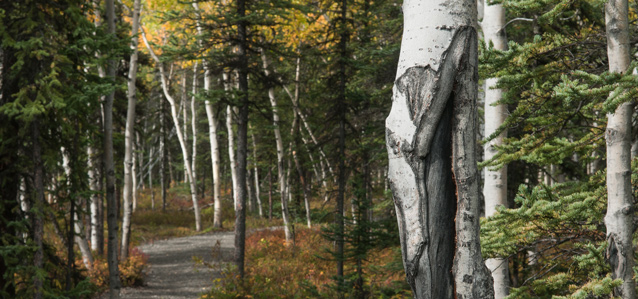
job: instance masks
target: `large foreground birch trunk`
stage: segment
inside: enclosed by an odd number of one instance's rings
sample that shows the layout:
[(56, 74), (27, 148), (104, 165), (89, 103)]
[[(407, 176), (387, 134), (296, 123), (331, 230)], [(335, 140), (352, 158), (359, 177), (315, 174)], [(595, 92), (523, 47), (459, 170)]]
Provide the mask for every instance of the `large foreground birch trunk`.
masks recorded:
[[(624, 299), (636, 298), (636, 285), (633, 277), (634, 255), (632, 242), (634, 207), (631, 183), (631, 135), (633, 107), (633, 103), (629, 102), (619, 106), (615, 112), (607, 115), (608, 121), (605, 135), (607, 146), (607, 178), (608, 206), (605, 218), (608, 245), (606, 257), (611, 267), (612, 277), (623, 280), (623, 284), (615, 290), (615, 295), (620, 296)], [(628, 0), (610, 0), (605, 5), (605, 15), (608, 47), (609, 70), (615, 73), (625, 73), (628, 69), (631, 59), (630, 54), (628, 16)]]
[(416, 298), (494, 298), (492, 278), (481, 257), (479, 238), (479, 178), (476, 162), (476, 135), (477, 59), (476, 2), (471, 0), (435, 0), (431, 1), (407, 0), (403, 3), (404, 29), (399, 64), (394, 88), (392, 109), (386, 121), (386, 139), (389, 158), (389, 177), (398, 218), (406, 278)]

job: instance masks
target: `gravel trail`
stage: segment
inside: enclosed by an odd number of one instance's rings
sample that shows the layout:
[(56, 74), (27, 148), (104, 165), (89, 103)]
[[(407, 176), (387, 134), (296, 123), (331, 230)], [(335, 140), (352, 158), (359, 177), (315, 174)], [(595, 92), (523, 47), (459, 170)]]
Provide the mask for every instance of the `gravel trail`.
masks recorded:
[[(197, 257), (207, 262), (231, 262), (234, 248), (234, 232), (218, 232), (214, 233), (157, 241), (137, 247), (149, 256), (147, 274), (145, 281), (145, 286), (134, 288), (123, 288), (121, 292), (121, 298), (141, 299), (146, 298), (198, 298), (200, 294), (209, 291), (213, 284), (213, 280), (220, 277), (219, 269), (210, 269), (202, 265), (197, 265), (193, 257)], [(220, 245), (215, 248), (218, 240)]]

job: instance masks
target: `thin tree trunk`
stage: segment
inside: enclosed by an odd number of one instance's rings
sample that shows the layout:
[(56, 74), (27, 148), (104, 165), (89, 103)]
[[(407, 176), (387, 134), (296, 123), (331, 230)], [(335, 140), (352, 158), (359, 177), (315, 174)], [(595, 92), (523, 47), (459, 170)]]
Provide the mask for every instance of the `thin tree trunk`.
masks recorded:
[[(495, 171), (485, 167), (485, 177), (483, 191), (485, 202), (485, 217), (494, 215), (498, 206), (508, 207), (507, 198), (507, 165)], [(484, 108), (485, 118), (485, 138), (489, 138), (505, 121), (507, 114), (507, 106), (503, 104), (495, 105), (502, 98), (503, 90), (495, 88), (498, 78), (488, 78), (485, 82), (485, 104)], [(486, 43), (492, 43), (495, 49), (503, 51), (507, 49), (507, 38), (505, 32), (505, 10), (501, 4), (490, 5), (487, 0), (484, 6), (484, 16), (482, 26)], [(509, 293), (509, 269), (508, 258), (498, 258), (486, 259), (486, 265), (491, 272), (494, 282), (494, 291), (495, 299), (505, 298)], [(484, 145), (484, 160), (487, 161), (493, 158), (497, 151), (496, 147), (501, 146), (507, 132), (503, 133)]]
[(183, 155), (185, 170), (187, 176), (190, 183), (190, 189), (195, 217), (195, 221), (196, 231), (201, 231), (201, 218), (198, 204), (196, 183), (193, 179), (193, 172), (190, 163), (189, 155), (184, 137), (181, 130), (176, 107), (176, 102), (170, 94), (166, 76), (163, 66), (158, 56), (154, 52), (148, 43), (144, 31), (142, 31), (142, 37), (151, 55), (159, 67), (163, 92), (171, 107), (171, 115)]
[[(253, 149), (253, 159), (254, 177), (255, 191), (255, 195), (257, 203), (259, 216), (263, 218), (263, 211), (262, 204), (260, 196), (259, 173), (258, 168), (257, 151), (257, 147), (256, 138), (254, 132), (251, 133), (251, 134)], [(252, 127), (248, 127), (250, 128), (252, 132)]]
[(237, 175), (237, 163), (235, 154), (236, 154), (234, 146), (235, 142), (235, 137), (233, 127), (233, 111), (232, 107), (228, 104), (226, 111), (226, 122), (228, 137), (228, 147), (229, 161), (231, 172), (232, 185), (233, 205), (235, 209), (237, 205), (237, 192), (238, 188)]
[(246, 173), (246, 179), (247, 201), (248, 211), (252, 213), (254, 213), (256, 208), (256, 201), (255, 197), (252, 183), (253, 181), (253, 175), (251, 170), (247, 168)]
[(191, 110), (191, 118), (192, 140), (192, 155), (191, 160), (192, 178), (196, 185), (197, 181), (196, 161), (197, 153), (197, 128), (196, 123), (197, 125), (196, 110), (196, 100), (195, 95), (197, 92), (197, 82), (198, 62), (196, 61), (193, 68), (193, 73), (192, 94), (190, 106)]
[(123, 198), (123, 208), (122, 235), (120, 251), (120, 255), (123, 260), (127, 259), (130, 240), (130, 229), (133, 206), (133, 201), (132, 199), (135, 186), (133, 180), (132, 168), (134, 163), (133, 153), (134, 143), (134, 134), (136, 99), (136, 79), (138, 64), (138, 40), (137, 35), (139, 28), (141, 4), (140, 0), (135, 0), (132, 21), (132, 27), (131, 36), (133, 36), (130, 47), (133, 51), (130, 58), (129, 66), (127, 92), (128, 103), (125, 133), (124, 179)]
[[(40, 133), (39, 122), (36, 118), (31, 124), (32, 128), (32, 144), (34, 168), (33, 180), (35, 200), (32, 208), (33, 226), (33, 238), (36, 248), (33, 261), (34, 267), (39, 271), (44, 270), (44, 225), (43, 212), (45, 203), (44, 190), (44, 168), (42, 158), (42, 150), (40, 144)], [(39, 299), (44, 298), (43, 287), (43, 281), (37, 274), (34, 278), (34, 298)]]
[[(309, 125), (306, 117), (299, 107), (300, 73), (300, 67), (301, 55), (299, 55), (296, 60), (295, 83), (295, 91), (294, 96), (290, 91), (284, 84), (283, 88), (288, 95), (292, 102), (293, 106), (294, 113), (300, 117), (303, 124), (313, 143), (319, 151), (320, 155), (320, 160), (322, 184), (324, 191), (324, 202), (327, 202), (329, 198), (328, 195), (328, 190), (326, 174), (325, 169), (326, 164), (332, 177), (335, 178), (334, 172), (331, 164), (322, 148), (319, 144), (317, 139), (313, 133)], [(307, 143), (304, 138), (304, 143)]]
[[(81, 210), (81, 204), (79, 207), (77, 204), (79, 198), (72, 199), (73, 208), (74, 212), (69, 216), (73, 218), (72, 225), (74, 230), (71, 234), (72, 238), (69, 239), (72, 245), (74, 240), (80, 249), (84, 265), (87, 269), (91, 269), (94, 260), (93, 259), (90, 247), (87, 240), (82, 237), (84, 229), (82, 221), (78, 211)], [(78, 184), (72, 176), (73, 175), (70, 163), (71, 163), (71, 158), (66, 150), (62, 147), (63, 167), (67, 180), (71, 185), (71, 192), (74, 193), (78, 192)], [(70, 248), (72, 248), (71, 244)]]
[[(246, 178), (247, 166), (247, 135), (249, 106), (248, 93), (248, 78), (247, 39), (247, 22), (245, 18), (246, 13), (245, 0), (238, 0), (237, 5), (238, 25), (237, 23), (238, 35), (237, 53), (239, 60), (238, 77), (239, 93), (239, 112), (237, 122), (238, 137), (237, 142), (237, 192), (236, 197), (235, 238), (235, 261), (240, 279), (243, 280), (244, 276), (244, 261), (246, 228), (245, 224), (246, 212), (245, 207), (247, 194), (246, 193), (247, 182)], [(232, 131), (231, 127), (228, 131)]]
[[(279, 188), (282, 210), (282, 216), (284, 223), (284, 229), (286, 241), (287, 242), (291, 241), (293, 237), (290, 226), (291, 224), (289, 218), (288, 205), (286, 197), (286, 190), (288, 189), (286, 182), (284, 164), (284, 151), (283, 142), (280, 129), (279, 111), (273, 88), (271, 87), (268, 91), (269, 98), (271, 103), (273, 114), (273, 122), (276, 145), (277, 153), (277, 162), (278, 174)], [(262, 59), (264, 71), (267, 77), (270, 73), (268, 67), (269, 63), (265, 53), (262, 49)]]
[[(164, 118), (163, 104), (163, 100), (160, 103), (160, 113), (159, 117), (160, 125), (159, 148), (160, 160), (160, 185), (161, 189), (162, 209), (163, 213), (166, 209), (166, 168), (165, 170), (166, 164), (165, 129)], [(152, 184), (149, 178), (149, 187), (152, 193), (153, 191)], [(152, 203), (154, 208), (154, 199)], [(151, 167), (149, 165), (149, 170)]]
[[(217, 132), (218, 120), (210, 100), (205, 100), (205, 106), (209, 127), (209, 137), (211, 149), (211, 155), (213, 178), (213, 195), (214, 207), (213, 226), (217, 228), (221, 228), (223, 223), (222, 216), (222, 205), (220, 191), (221, 184), (220, 171), (220, 151), (217, 136)], [(204, 92), (210, 92), (211, 76), (211, 71), (207, 58), (202, 61), (204, 72)], [(200, 12), (198, 4), (195, 2), (192, 4), (195, 9), (198, 35), (200, 36), (198, 40), (200, 47), (203, 47), (203, 43), (202, 38), (203, 32)]]
[(273, 186), (272, 179), (272, 170), (273, 169), (269, 168), (268, 177), (269, 184), (268, 197), (269, 208), (268, 213), (268, 218), (271, 219), (272, 219), (272, 184)]
[(87, 164), (88, 171), (89, 187), (91, 191), (90, 200), (90, 211), (91, 219), (90, 223), (91, 229), (91, 250), (97, 251), (99, 242), (99, 207), (100, 203), (98, 194), (99, 190), (98, 184), (99, 184), (97, 175), (95, 170), (95, 166), (93, 161), (94, 157), (94, 149), (91, 144), (87, 148)]
[(104, 256), (105, 244), (104, 228), (105, 222), (105, 194), (104, 190), (105, 182), (104, 178), (106, 177), (104, 163), (101, 161), (104, 161), (104, 155), (102, 154), (100, 166), (98, 169), (97, 177), (98, 181), (97, 183), (100, 193), (98, 197), (98, 206), (97, 227), (98, 255)]
[(70, 207), (69, 224), (67, 234), (67, 261), (66, 284), (65, 289), (67, 292), (71, 290), (73, 286), (73, 273), (75, 268), (74, 235), (75, 216), (76, 210), (75, 201), (71, 199), (70, 203)]
[(132, 184), (132, 212), (133, 214), (136, 210), (137, 206), (137, 196), (138, 184), (137, 157), (137, 153), (139, 141), (139, 134), (135, 133), (136, 136), (132, 151), (132, 166), (131, 170)]
[(346, 78), (347, 44), (349, 37), (349, 33), (347, 29), (347, 0), (340, 0), (341, 11), (339, 25), (340, 36), (338, 47), (340, 56), (338, 61), (339, 71), (339, 93), (337, 101), (337, 110), (339, 122), (338, 163), (338, 188), (335, 211), (336, 238), (335, 247), (335, 251), (337, 262), (336, 273), (338, 282), (341, 283), (344, 278), (344, 234), (345, 230), (344, 215), (345, 186), (346, 182), (345, 143), (346, 134), (345, 130), (346, 114)]
[[(221, 228), (223, 224), (222, 213), (221, 188), (220, 163), (221, 160), (219, 144), (217, 137), (218, 120), (211, 104), (210, 101), (206, 101), (205, 106), (209, 124), (209, 137), (211, 145), (211, 154), (213, 177), (213, 188), (214, 210), (213, 226), (217, 228)], [(205, 74), (205, 91), (207, 86), (206, 81), (210, 80), (208, 76), (210, 71), (206, 69)]]
[(310, 195), (309, 192), (309, 188), (306, 176), (302, 166), (301, 165), (297, 153), (293, 151), (293, 156), (296, 167), (302, 187), (304, 200), (304, 204), (306, 213), (307, 223), (308, 228), (312, 228), (311, 219), (311, 213), (310, 209), (309, 200)]
[[(608, 204), (605, 219), (608, 247), (606, 253), (606, 258), (611, 267), (612, 279), (623, 279), (623, 284), (614, 290), (615, 295), (627, 299), (636, 299), (636, 287), (633, 268), (635, 263), (632, 239), (634, 210), (631, 181), (631, 135), (632, 126), (633, 102), (627, 102), (619, 106), (614, 112), (607, 115), (608, 121), (605, 135), (607, 146), (607, 184)], [(607, 36), (607, 48), (609, 63), (609, 71), (613, 73), (626, 73), (631, 62), (628, 17), (628, 0), (612, 0), (605, 3), (605, 16)]]
[[(121, 286), (119, 275), (117, 250), (118, 244), (117, 204), (115, 196), (115, 174), (113, 154), (113, 139), (112, 135), (113, 125), (112, 118), (113, 110), (114, 90), (107, 95), (104, 105), (104, 163), (106, 178), (107, 221), (108, 229), (108, 244), (107, 257), (109, 272), (109, 293), (111, 298), (119, 298)], [(108, 31), (115, 39), (115, 12), (113, 0), (106, 0), (106, 17), (108, 25)], [(107, 77), (112, 80), (115, 80), (117, 63), (115, 59), (109, 59), (107, 69)]]
[(475, 158), (477, 78), (476, 0), (468, 0), (453, 3), (446, 0), (436, 0), (429, 2), (406, 0), (403, 5), (404, 27), (400, 58), (394, 87), (392, 108), (386, 122), (386, 138), (389, 162), (389, 177), (396, 207), (406, 278), (416, 298), (494, 298), (492, 278), (481, 257), (479, 237), (479, 177)]
[[(150, 193), (151, 203), (151, 209), (154, 210), (155, 208), (155, 195), (153, 187), (152, 164), (149, 164), (148, 171), (148, 181)], [(162, 205), (162, 211), (165, 211), (165, 187), (163, 181), (162, 182)], [(152, 146), (149, 150), (149, 161), (151, 160), (154, 153), (153, 148)]]

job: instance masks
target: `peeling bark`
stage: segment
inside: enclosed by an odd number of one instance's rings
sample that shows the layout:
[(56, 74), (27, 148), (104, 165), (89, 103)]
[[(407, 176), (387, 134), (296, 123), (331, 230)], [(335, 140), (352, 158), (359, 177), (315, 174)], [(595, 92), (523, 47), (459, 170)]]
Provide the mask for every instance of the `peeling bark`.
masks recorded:
[[(404, 3), (404, 33), (399, 64), (394, 88), (392, 109), (386, 121), (386, 140), (389, 157), (389, 178), (398, 219), (406, 278), (416, 298), (493, 298), (492, 279), (481, 258), (479, 238), (479, 179), (475, 155), (476, 139), (477, 56), (476, 1), (437, 1), (425, 3), (409, 0)], [(425, 13), (430, 13), (432, 18), (422, 18)]]

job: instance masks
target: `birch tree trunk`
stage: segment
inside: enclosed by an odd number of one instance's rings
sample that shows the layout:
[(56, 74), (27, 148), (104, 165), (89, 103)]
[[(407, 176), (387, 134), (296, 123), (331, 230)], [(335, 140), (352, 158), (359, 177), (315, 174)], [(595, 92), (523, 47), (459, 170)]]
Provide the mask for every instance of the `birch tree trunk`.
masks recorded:
[[(634, 209), (631, 182), (631, 138), (633, 102), (628, 102), (619, 106), (615, 112), (607, 115), (608, 121), (605, 135), (607, 147), (607, 182), (608, 204), (605, 220), (608, 246), (606, 253), (606, 258), (611, 267), (612, 278), (624, 280), (622, 286), (615, 289), (615, 295), (625, 299), (636, 298), (636, 285), (633, 276), (634, 263), (632, 240)], [(626, 73), (631, 62), (628, 17), (628, 0), (611, 0), (605, 3), (605, 16), (607, 36), (607, 47), (610, 73)]]
[(193, 179), (193, 173), (190, 162), (189, 154), (182, 130), (179, 121), (176, 104), (175, 100), (170, 93), (165, 71), (162, 63), (159, 58), (154, 52), (150, 46), (145, 35), (144, 31), (142, 31), (142, 37), (151, 55), (157, 64), (160, 71), (160, 74), (162, 89), (166, 98), (170, 105), (171, 109), (171, 114), (174, 124), (174, 126), (182, 152), (186, 176), (189, 182), (191, 196), (193, 204), (193, 208), (195, 216), (195, 221), (196, 231), (201, 231), (201, 218), (198, 204), (196, 183)]
[[(251, 133), (252, 144), (253, 146), (253, 163), (254, 173), (255, 195), (257, 203), (259, 216), (263, 218), (263, 209), (260, 194), (259, 176), (257, 156), (257, 147), (256, 138), (254, 132)], [(249, 128), (252, 131), (252, 126), (249, 126)]]
[(99, 247), (99, 240), (100, 236), (98, 232), (100, 228), (99, 225), (100, 218), (99, 217), (99, 205), (101, 204), (97, 192), (99, 192), (98, 179), (95, 169), (95, 166), (93, 161), (94, 157), (94, 150), (91, 144), (87, 148), (87, 168), (89, 183), (89, 187), (91, 191), (90, 200), (90, 207), (91, 223), (90, 221), (91, 229), (91, 250), (97, 251)]
[[(78, 214), (78, 210), (81, 210), (81, 206), (76, 206), (71, 216), (73, 219), (73, 233), (74, 231), (73, 240), (77, 244), (81, 252), (82, 258), (84, 264), (87, 269), (91, 269), (93, 261), (91, 250), (87, 240), (82, 238), (84, 229), (83, 224), (81, 218)], [(72, 184), (77, 184), (72, 178), (72, 170), (71, 170), (69, 153), (62, 147), (63, 167), (64, 171), (68, 181)], [(72, 186), (72, 190), (76, 190), (77, 186)]]
[[(221, 182), (220, 175), (220, 151), (217, 136), (217, 132), (218, 120), (211, 103), (208, 99), (205, 102), (205, 106), (209, 127), (209, 137), (211, 149), (211, 155), (213, 178), (214, 219), (213, 220), (213, 226), (217, 228), (222, 228), (222, 205), (220, 191), (220, 186)], [(210, 91), (211, 77), (210, 67), (207, 60), (205, 58), (202, 62), (204, 71), (204, 91), (206, 92)], [(200, 46), (203, 47), (203, 43), (202, 39), (203, 31), (201, 21), (201, 17), (198, 4), (196, 2), (192, 4), (196, 12), (197, 29), (199, 37), (198, 41)]]
[[(508, 207), (507, 198), (507, 165), (495, 171), (485, 167), (485, 175), (483, 191), (485, 202), (485, 217), (494, 215), (498, 206)], [(505, 10), (501, 4), (492, 5), (486, 0), (484, 6), (484, 15), (482, 26), (485, 42), (492, 43), (496, 50), (507, 50), (507, 39), (505, 31)], [(485, 103), (484, 107), (485, 119), (485, 138), (491, 136), (505, 121), (507, 114), (507, 106), (502, 104), (496, 105), (502, 98), (503, 90), (495, 88), (498, 78), (487, 78), (485, 82)], [(509, 293), (509, 266), (507, 258), (492, 258), (485, 261), (494, 281), (494, 291), (495, 299), (505, 298)], [(497, 152), (496, 147), (502, 145), (507, 132), (503, 133), (484, 145), (484, 161), (492, 159)]]
[[(220, 160), (221, 160), (219, 144), (217, 137), (218, 120), (211, 104), (208, 100), (205, 103), (205, 107), (209, 125), (209, 136), (211, 147), (211, 154), (213, 178), (214, 217), (213, 226), (221, 229), (223, 223), (222, 214), (222, 205), (220, 187), (221, 187), (220, 166)], [(209, 70), (205, 70), (205, 90), (209, 89), (210, 83)]]
[(393, 93), (392, 109), (386, 121), (386, 139), (389, 158), (389, 178), (397, 213), (406, 278), (416, 298), (494, 298), (492, 278), (481, 257), (479, 238), (479, 178), (476, 162), (476, 133), (477, 63), (476, 0), (436, 0), (430, 1), (406, 0), (403, 5), (404, 27), (400, 58)]
[[(164, 116), (163, 101), (160, 101), (160, 113), (159, 117), (160, 127), (159, 144), (160, 166), (160, 182), (162, 205), (162, 211), (165, 211), (166, 207), (166, 168), (166, 160), (165, 137), (165, 129)], [(153, 190), (152, 183), (149, 178), (149, 187), (151, 191), (151, 194), (153, 194)], [(154, 199), (151, 206), (154, 211)], [(153, 150), (151, 146), (149, 151)], [(153, 167), (149, 166), (149, 170)], [(149, 156), (149, 160), (151, 159)], [(149, 175), (150, 178), (150, 172)]]
[(234, 208), (236, 208), (237, 202), (237, 192), (238, 188), (237, 181), (237, 169), (234, 144), (235, 144), (235, 137), (233, 127), (233, 111), (232, 107), (228, 104), (226, 111), (226, 123), (228, 135), (228, 149), (229, 159), (231, 174), (232, 185), (233, 203)]
[[(197, 120), (196, 115), (196, 102), (195, 95), (197, 91), (197, 80), (198, 62), (196, 61), (193, 68), (192, 96), (190, 104), (191, 114), (192, 145), (191, 166), (192, 173), (191, 177), (195, 186), (197, 185), (196, 156), (197, 158), (197, 128), (196, 124)], [(193, 192), (197, 193), (196, 188)]]
[(130, 230), (132, 211), (132, 195), (134, 189), (132, 173), (133, 159), (135, 113), (136, 105), (136, 81), (138, 53), (138, 36), (141, 4), (141, 0), (135, 0), (132, 21), (132, 29), (131, 34), (132, 38), (130, 47), (133, 51), (130, 58), (128, 76), (127, 94), (128, 102), (125, 135), (124, 179), (123, 202), (122, 241), (121, 239), (120, 255), (123, 260), (127, 259), (130, 239)]
[[(287, 188), (284, 165), (284, 148), (281, 133), (278, 106), (272, 86), (268, 91), (268, 93), (273, 113), (273, 121), (274, 131), (277, 153), (277, 163), (279, 187), (282, 210), (282, 216), (284, 224), (284, 229), (286, 241), (288, 242), (292, 240), (292, 232), (290, 226), (291, 225), (289, 217), (286, 193)], [(262, 49), (261, 54), (266, 76), (269, 76), (270, 72), (268, 69), (269, 62), (265, 53)]]

